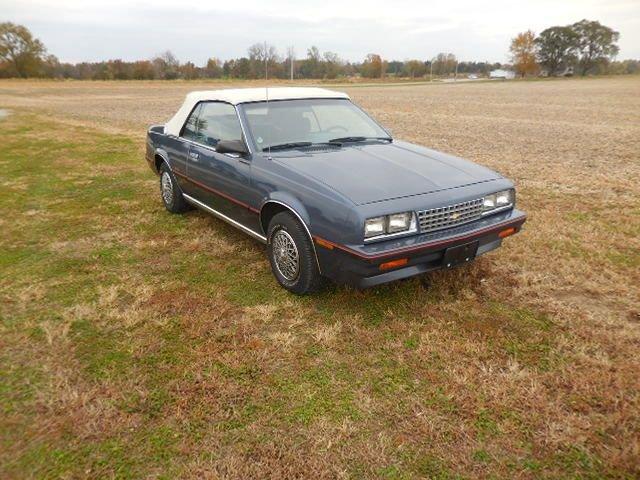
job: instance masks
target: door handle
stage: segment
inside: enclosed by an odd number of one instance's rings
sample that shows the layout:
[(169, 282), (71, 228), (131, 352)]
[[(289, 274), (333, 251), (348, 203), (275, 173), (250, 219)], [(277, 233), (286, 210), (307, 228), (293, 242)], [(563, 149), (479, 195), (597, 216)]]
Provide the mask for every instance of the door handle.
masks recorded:
[(197, 161), (199, 157), (199, 154), (196, 152), (189, 152), (189, 156), (193, 159)]

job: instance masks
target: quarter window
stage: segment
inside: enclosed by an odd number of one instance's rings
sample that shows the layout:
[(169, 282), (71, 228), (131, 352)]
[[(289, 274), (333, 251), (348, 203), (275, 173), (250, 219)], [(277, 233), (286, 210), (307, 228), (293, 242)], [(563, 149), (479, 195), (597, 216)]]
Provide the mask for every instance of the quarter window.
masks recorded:
[(209, 102), (203, 104), (197, 119), (196, 134), (196, 141), (203, 144), (215, 147), (220, 140), (242, 140), (242, 132), (236, 112), (235, 108), (230, 104), (218, 102)]
[(202, 106), (200, 103), (192, 112), (186, 122), (183, 128), (181, 137), (195, 141), (196, 139), (196, 128), (197, 118)]

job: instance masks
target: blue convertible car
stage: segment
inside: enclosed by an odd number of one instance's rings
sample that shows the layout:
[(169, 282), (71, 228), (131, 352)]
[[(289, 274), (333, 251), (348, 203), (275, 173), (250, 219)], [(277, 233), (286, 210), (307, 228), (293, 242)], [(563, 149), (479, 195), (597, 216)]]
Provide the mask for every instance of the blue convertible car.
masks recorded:
[(395, 139), (343, 93), (316, 88), (259, 88), (195, 92), (188, 94), (182, 108), (164, 125), (152, 126), (147, 133), (146, 160), (159, 177), (161, 198), (169, 212), (180, 213), (194, 206), (211, 213), (267, 245), (267, 250), (274, 276), (282, 286), (299, 295), (318, 289), (324, 277), (363, 288), (469, 262), (479, 255), (499, 247), (503, 239), (519, 231), (527, 216), (515, 208), (514, 184), (496, 172), (462, 159)]

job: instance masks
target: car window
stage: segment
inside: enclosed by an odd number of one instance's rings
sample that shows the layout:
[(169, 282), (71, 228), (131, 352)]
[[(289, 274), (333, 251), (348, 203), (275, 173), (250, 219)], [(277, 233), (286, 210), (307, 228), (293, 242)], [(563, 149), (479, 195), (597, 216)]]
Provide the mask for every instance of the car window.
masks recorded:
[(264, 149), (272, 145), (301, 142), (322, 143), (338, 137), (356, 136), (371, 137), (388, 137), (387, 133), (360, 109), (348, 100), (336, 99), (301, 99), (293, 100), (248, 103), (242, 106), (250, 130), (259, 148)]
[(184, 138), (191, 140), (196, 140), (196, 124), (198, 115), (201, 109), (202, 104), (199, 104), (192, 112), (188, 118), (183, 128), (181, 136)]
[(235, 108), (230, 104), (218, 102), (209, 102), (203, 104), (197, 120), (196, 137), (196, 141), (203, 144), (215, 147), (220, 140), (242, 140), (242, 132)]

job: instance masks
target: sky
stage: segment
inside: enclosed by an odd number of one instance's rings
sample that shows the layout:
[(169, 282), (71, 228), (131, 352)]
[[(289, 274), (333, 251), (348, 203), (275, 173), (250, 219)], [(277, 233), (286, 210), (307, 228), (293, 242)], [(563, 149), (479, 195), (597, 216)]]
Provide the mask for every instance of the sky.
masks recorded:
[(220, 1), (116, 0), (102, 1), (80, 0), (0, 0), (0, 22), (9, 21), (24, 25), (61, 61), (74, 62), (113, 59), (134, 60), (150, 58), (169, 49), (183, 62), (189, 60), (201, 66), (210, 56), (224, 60), (245, 55), (250, 44), (265, 41), (275, 46), (283, 57), (289, 45), (294, 47), (297, 58), (304, 58), (308, 47), (315, 45), (322, 51), (333, 51), (345, 60), (360, 61), (369, 53), (377, 53), (386, 59), (429, 59), (441, 52), (452, 52), (461, 60), (507, 62), (509, 40), (519, 32), (531, 29), (537, 33), (550, 26), (571, 24), (582, 19), (597, 20), (621, 33), (619, 59), (640, 58), (640, 0), (540, 0), (536, 1), (500, 0), (380, 0), (358, 1), (336, 0), (242, 0)]

